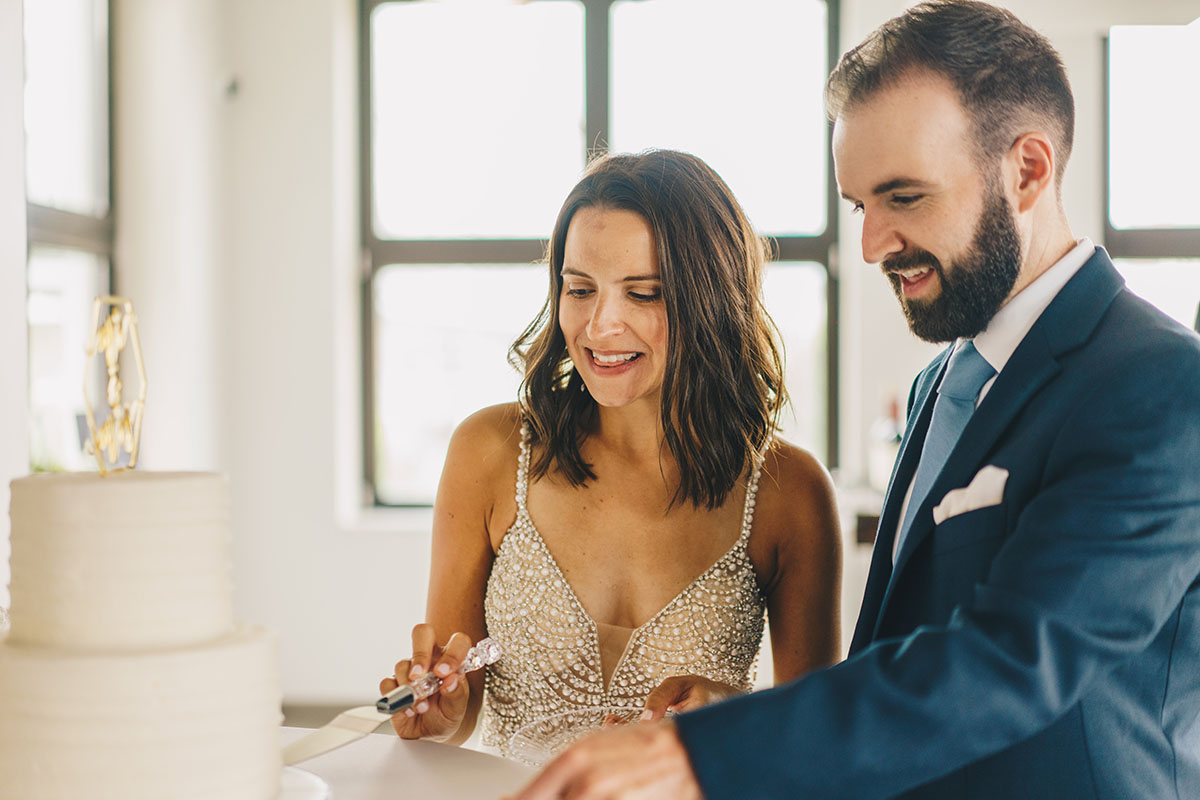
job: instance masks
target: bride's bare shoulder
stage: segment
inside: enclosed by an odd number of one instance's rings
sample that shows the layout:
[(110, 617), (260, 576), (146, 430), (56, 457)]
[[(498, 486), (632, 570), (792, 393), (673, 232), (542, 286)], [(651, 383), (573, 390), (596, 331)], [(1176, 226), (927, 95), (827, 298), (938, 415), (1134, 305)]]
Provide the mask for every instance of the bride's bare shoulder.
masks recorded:
[(457, 427), (455, 436), (469, 436), (475, 443), (498, 442), (512, 440), (519, 443), (522, 420), (519, 404), (514, 402), (484, 407), (465, 418)]
[(763, 466), (757, 502), (758, 518), (764, 529), (771, 531), (770, 538), (777, 538), (776, 545), (801, 543), (811, 547), (829, 547), (838, 534), (836, 494), (829, 472), (814, 454), (785, 440), (777, 438), (768, 449)]
[(519, 450), (521, 438), (520, 430), (522, 421), (519, 405), (515, 402), (486, 407), (470, 415), (459, 424), (452, 436), (447, 461), (465, 460), (473, 463), (477, 469), (497, 468), (514, 460)]

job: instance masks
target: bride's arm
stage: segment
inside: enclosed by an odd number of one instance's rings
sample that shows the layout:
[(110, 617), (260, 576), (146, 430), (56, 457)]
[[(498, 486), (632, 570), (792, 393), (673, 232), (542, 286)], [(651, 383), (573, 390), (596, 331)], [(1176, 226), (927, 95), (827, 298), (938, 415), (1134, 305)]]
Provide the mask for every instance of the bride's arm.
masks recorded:
[[(515, 516), (515, 499), (503, 495), (514, 486), (520, 427), (513, 406), (497, 406), (477, 412), (462, 423), (452, 436), (434, 506), (430, 574), (425, 624), (417, 626), (413, 635), (413, 656), (396, 664), (396, 680), (408, 681), (409, 672), (437, 671), (440, 665), (451, 672), (457, 669), (470, 645), (486, 636), (484, 617), (484, 595), (494, 556), (494, 548)], [(459, 745), (473, 733), (482, 703), (483, 670), (448, 680), (441, 693), (429, 698), (427, 710), (394, 716), (393, 725), (404, 738), (432, 737)], [(384, 680), (382, 690), (394, 681)]]
[(841, 660), (841, 598), (842, 546), (835, 492), (828, 472), (810, 453), (782, 441), (769, 452), (760, 485), (757, 520), (750, 544), (751, 557), (758, 563), (769, 559), (773, 566), (766, 585), (775, 685), (783, 684), (819, 667), (829, 666)]

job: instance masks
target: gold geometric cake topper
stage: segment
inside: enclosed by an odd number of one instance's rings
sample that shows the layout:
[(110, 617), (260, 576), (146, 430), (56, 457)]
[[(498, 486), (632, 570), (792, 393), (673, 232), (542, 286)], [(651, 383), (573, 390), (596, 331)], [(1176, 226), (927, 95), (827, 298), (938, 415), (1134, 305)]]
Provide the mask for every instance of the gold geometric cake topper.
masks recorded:
[[(86, 351), (87, 358), (84, 381), (85, 408), (90, 438), (86, 445), (87, 451), (95, 454), (101, 476), (136, 467), (146, 392), (146, 379), (135, 315), (130, 300), (112, 295), (94, 298), (92, 332)], [(109, 415), (98, 428), (88, 390), (91, 383), (92, 363), (97, 353), (102, 353), (107, 374), (106, 397)], [(123, 402), (123, 386), (119, 370), (121, 352), (131, 342), (140, 386), (136, 400), (130, 403)], [(118, 466), (121, 450), (129, 455), (128, 466)], [(101, 314), (107, 306), (108, 310), (101, 324)]]

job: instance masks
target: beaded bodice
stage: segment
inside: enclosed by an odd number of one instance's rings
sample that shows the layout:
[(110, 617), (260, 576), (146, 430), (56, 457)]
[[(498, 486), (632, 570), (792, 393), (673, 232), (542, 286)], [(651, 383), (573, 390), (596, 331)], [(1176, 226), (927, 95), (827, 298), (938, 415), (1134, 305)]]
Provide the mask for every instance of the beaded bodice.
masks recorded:
[(493, 564), (485, 595), (485, 618), (488, 635), (500, 641), (504, 656), (486, 669), (485, 682), (485, 743), (502, 746), (521, 725), (562, 711), (605, 705), (639, 706), (664, 678), (694, 673), (747, 691), (752, 684), (751, 672), (762, 640), (765, 604), (747, 551), (762, 460), (755, 463), (747, 488), (740, 536), (732, 547), (651, 618), (633, 631), (606, 685), (602, 670), (599, 627), (584, 609), (535, 526), (526, 506), (530, 452), (527, 431), (523, 428), (516, 483), (517, 517), (503, 538)]

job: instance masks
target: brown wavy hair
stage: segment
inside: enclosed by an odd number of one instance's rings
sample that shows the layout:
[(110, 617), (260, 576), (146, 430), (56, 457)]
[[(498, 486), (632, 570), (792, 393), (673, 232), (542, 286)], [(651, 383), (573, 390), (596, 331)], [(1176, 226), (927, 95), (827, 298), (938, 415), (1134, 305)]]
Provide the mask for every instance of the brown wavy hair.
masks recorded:
[(597, 407), (571, 360), (558, 320), (565, 243), (571, 219), (582, 208), (633, 211), (647, 220), (654, 233), (668, 325), (668, 346), (660, 409), (665, 444), (678, 464), (680, 477), (670, 505), (686, 501), (713, 509), (722, 505), (735, 484), (778, 427), (779, 413), (788, 399), (783, 385), (783, 356), (776, 329), (762, 303), (762, 279), (769, 247), (756, 233), (726, 183), (705, 162), (690, 154), (667, 150), (652, 150), (637, 154), (605, 155), (594, 160), (566, 199), (558, 215), (547, 249), (549, 292), (543, 309), (510, 349), (510, 360), (523, 374), (519, 402), (534, 446), (531, 467), (535, 479), (554, 469), (577, 487), (596, 477), (579, 450), (596, 417)]
[(973, 124), (977, 162), (986, 166), (1008, 151), (1023, 132), (1040, 127), (1051, 136), (1056, 153), (1056, 185), (1061, 188), (1062, 177), (1073, 145), (1075, 106), (1063, 61), (1050, 42), (1007, 10), (976, 0), (928, 0), (912, 7), (874, 30), (861, 44), (844, 54), (828, 79), (825, 90), (826, 113), (832, 122), (845, 110), (890, 87), (914, 71), (929, 70), (951, 81)]

